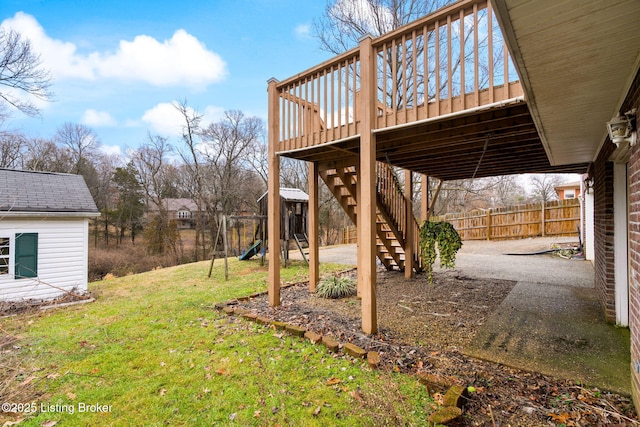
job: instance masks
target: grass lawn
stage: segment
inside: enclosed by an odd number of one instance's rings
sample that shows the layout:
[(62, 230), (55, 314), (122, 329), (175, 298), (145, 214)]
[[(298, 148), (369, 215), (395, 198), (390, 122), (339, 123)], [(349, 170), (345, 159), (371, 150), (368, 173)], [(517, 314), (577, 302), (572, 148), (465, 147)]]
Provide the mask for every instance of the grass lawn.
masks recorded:
[[(213, 278), (207, 280), (208, 262), (189, 264), (90, 284), (90, 291), (98, 298), (95, 302), (47, 312), (2, 319), (0, 325), (5, 332), (20, 337), (20, 371), (4, 389), (0, 400), (15, 403), (28, 403), (35, 412), (29, 415), (0, 413), (0, 423), (21, 419), (24, 426), (60, 425), (69, 426), (104, 425), (124, 426), (277, 425), (426, 425), (431, 402), (426, 391), (415, 379), (406, 375), (372, 371), (362, 361), (329, 353), (322, 347), (269, 328), (234, 317), (228, 317), (212, 309), (214, 303), (266, 290), (267, 267), (255, 261), (241, 262), (234, 259), (230, 261), (230, 281), (224, 282), (222, 261), (216, 261)], [(294, 282), (307, 278), (307, 266), (295, 264), (282, 271), (282, 280)], [(323, 272), (341, 270), (343, 266), (327, 264), (321, 266)]]

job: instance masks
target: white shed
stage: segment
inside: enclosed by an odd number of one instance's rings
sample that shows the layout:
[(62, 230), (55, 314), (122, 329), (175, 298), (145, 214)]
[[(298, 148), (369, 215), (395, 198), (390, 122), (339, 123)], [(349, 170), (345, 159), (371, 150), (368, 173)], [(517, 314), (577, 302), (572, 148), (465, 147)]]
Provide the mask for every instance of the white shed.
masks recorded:
[(71, 291), (81, 294), (87, 291), (88, 261), (89, 219), (100, 215), (98, 210), (82, 176), (68, 174), (0, 169), (0, 301), (37, 300), (50, 300)]

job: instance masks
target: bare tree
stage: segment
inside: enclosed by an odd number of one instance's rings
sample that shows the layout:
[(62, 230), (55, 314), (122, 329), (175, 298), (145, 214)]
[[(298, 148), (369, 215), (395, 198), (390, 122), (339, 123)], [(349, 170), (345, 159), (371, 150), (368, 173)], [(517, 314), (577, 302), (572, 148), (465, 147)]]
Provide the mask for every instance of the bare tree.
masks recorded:
[(178, 149), (178, 152), (184, 163), (181, 171), (186, 174), (185, 187), (189, 193), (190, 197), (196, 205), (197, 211), (195, 219), (195, 261), (199, 261), (199, 250), (202, 249), (202, 259), (206, 259), (205, 230), (205, 219), (199, 212), (211, 212), (213, 208), (210, 198), (206, 195), (203, 165), (206, 161), (199, 148), (200, 144), (199, 133), (200, 135), (200, 123), (203, 117), (196, 110), (188, 106), (186, 100), (181, 102), (175, 102), (173, 105), (183, 118), (182, 133), (182, 139), (185, 149)]
[(554, 200), (557, 200), (557, 193), (555, 192), (555, 188), (563, 183), (564, 179), (562, 175), (554, 174), (537, 174), (529, 176), (529, 183), (532, 188), (532, 196), (534, 200), (544, 203)]
[(23, 167), (28, 170), (40, 171), (63, 172), (68, 173), (72, 168), (72, 161), (68, 151), (60, 148), (51, 140), (46, 139), (34, 138), (26, 141), (26, 150), (25, 157), (23, 161)]
[(260, 142), (255, 145), (254, 149), (251, 154), (249, 160), (252, 165), (254, 170), (262, 180), (265, 188), (267, 186), (268, 180), (268, 144), (264, 142), (266, 135), (263, 135)]
[(58, 129), (54, 139), (57, 143), (66, 148), (69, 152), (72, 163), (72, 169), (68, 172), (76, 174), (84, 174), (95, 156), (100, 145), (100, 141), (94, 131), (88, 127), (81, 124), (77, 124), (66, 122)]
[(260, 139), (264, 132), (264, 124), (262, 120), (256, 117), (246, 117), (241, 111), (233, 110), (225, 112), (223, 119), (210, 125), (201, 132), (203, 140), (203, 151), (211, 168), (212, 178), (215, 184), (213, 188), (213, 197), (217, 206), (225, 214), (237, 211), (243, 199), (239, 190), (243, 185), (243, 177), (240, 171), (254, 170), (250, 160), (250, 155), (260, 144)]
[(178, 258), (182, 255), (179, 251), (177, 246), (178, 240), (175, 225), (170, 223), (167, 206), (165, 205), (164, 200), (170, 172), (167, 162), (167, 154), (172, 150), (166, 138), (149, 135), (147, 143), (130, 153), (131, 163), (149, 204), (158, 212), (147, 225), (145, 232), (145, 242), (150, 253), (154, 254), (163, 253), (170, 251)]
[(308, 184), (308, 167), (306, 162), (299, 160), (288, 158), (282, 158), (280, 171), (282, 187), (291, 188), (296, 188), (307, 192)]
[(6, 88), (0, 91), (0, 97), (3, 101), (29, 116), (38, 116), (39, 110), (31, 98), (42, 100), (51, 100), (52, 94), (49, 89), (51, 85), (51, 77), (48, 71), (43, 68), (40, 57), (32, 51), (31, 42), (27, 39), (23, 39), (17, 31), (0, 28), (0, 85)]
[(0, 168), (6, 168), (17, 169), (22, 167), (24, 157), (24, 153), (27, 145), (25, 136), (19, 133), (3, 132), (0, 135)]
[(377, 37), (409, 23), (434, 11), (453, 1), (451, 0), (429, 0), (425, 1), (415, 0), (331, 0), (327, 4), (322, 17), (314, 22), (314, 36), (319, 40), (321, 49), (336, 54), (340, 54), (356, 46), (361, 38), (368, 34)]
[(518, 182), (518, 175), (507, 175), (498, 177), (488, 178), (492, 184), (491, 193), (492, 203), (492, 207), (516, 205), (525, 202), (526, 198), (525, 188)]

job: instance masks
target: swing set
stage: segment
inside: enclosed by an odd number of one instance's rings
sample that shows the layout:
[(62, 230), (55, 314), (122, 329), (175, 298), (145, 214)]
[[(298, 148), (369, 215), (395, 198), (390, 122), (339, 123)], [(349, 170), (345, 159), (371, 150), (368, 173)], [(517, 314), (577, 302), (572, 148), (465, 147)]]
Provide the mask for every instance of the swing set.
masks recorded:
[[(232, 229), (237, 232), (231, 234), (231, 243), (233, 253), (239, 253), (238, 258), (243, 262), (256, 256), (260, 257), (261, 265), (264, 265), (268, 237), (267, 232), (268, 205), (266, 192), (258, 199), (259, 215), (244, 215), (222, 216), (218, 225), (218, 231), (214, 244), (214, 248), (208, 275), (210, 279), (217, 252), (217, 246), (221, 231), (223, 238), (223, 253), (225, 261), (225, 280), (228, 280), (228, 252), (229, 254), (227, 220), (235, 221)], [(281, 217), (280, 238), (283, 252), (281, 255), (287, 267), (289, 256), (289, 249), (293, 242), (302, 255), (303, 260), (308, 264), (307, 252), (305, 251), (309, 246), (307, 232), (308, 205), (309, 197), (304, 191), (292, 188), (280, 188)], [(251, 233), (248, 233), (248, 223), (252, 224)], [(240, 247), (248, 249), (242, 251)]]

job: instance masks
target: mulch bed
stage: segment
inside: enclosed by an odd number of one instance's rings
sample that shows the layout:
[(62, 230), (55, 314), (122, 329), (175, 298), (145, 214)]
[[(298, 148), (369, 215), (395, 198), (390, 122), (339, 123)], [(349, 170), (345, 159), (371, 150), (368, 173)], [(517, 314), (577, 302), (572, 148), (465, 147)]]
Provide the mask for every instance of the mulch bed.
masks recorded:
[(427, 373), (448, 382), (474, 386), (476, 390), (465, 410), (461, 425), (529, 426), (565, 425), (570, 426), (639, 425), (630, 398), (579, 385), (571, 381), (559, 379), (533, 372), (528, 372), (468, 357), (462, 352), (478, 329), (511, 291), (516, 282), (500, 280), (474, 279), (461, 276), (456, 271), (434, 274), (434, 284), (428, 284), (424, 274), (407, 281), (402, 273), (381, 271), (378, 275), (377, 302), (379, 332), (368, 336), (361, 331), (361, 302), (355, 297), (337, 300), (326, 300), (310, 294), (305, 283), (281, 289), (281, 307), (271, 308), (265, 295), (238, 302), (238, 306), (264, 317), (304, 327), (319, 334), (331, 336), (343, 344), (350, 342), (368, 351), (378, 351), (381, 356), (381, 369), (412, 374)]

